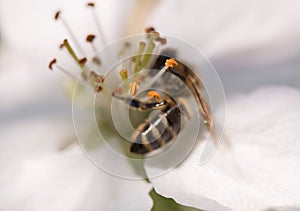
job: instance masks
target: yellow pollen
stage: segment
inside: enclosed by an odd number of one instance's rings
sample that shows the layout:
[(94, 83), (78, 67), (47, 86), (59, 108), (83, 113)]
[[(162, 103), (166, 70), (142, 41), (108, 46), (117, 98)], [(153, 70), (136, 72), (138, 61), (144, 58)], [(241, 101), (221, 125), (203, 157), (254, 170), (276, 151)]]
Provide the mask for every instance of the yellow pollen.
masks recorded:
[(166, 66), (170, 67), (174, 68), (172, 67), (177, 67), (178, 66), (178, 62), (173, 58), (169, 59), (167, 59), (165, 63)]
[(155, 98), (155, 100), (160, 100), (160, 94), (156, 91), (149, 91), (148, 93), (148, 97), (151, 99)]
[(128, 71), (125, 69), (121, 69), (123, 70), (120, 70), (119, 74), (121, 78), (122, 81), (126, 80), (128, 77)]
[(130, 90), (130, 95), (133, 96), (136, 94), (139, 88), (139, 87), (138, 83), (134, 82), (131, 82), (129, 85), (130, 89), (129, 92)]

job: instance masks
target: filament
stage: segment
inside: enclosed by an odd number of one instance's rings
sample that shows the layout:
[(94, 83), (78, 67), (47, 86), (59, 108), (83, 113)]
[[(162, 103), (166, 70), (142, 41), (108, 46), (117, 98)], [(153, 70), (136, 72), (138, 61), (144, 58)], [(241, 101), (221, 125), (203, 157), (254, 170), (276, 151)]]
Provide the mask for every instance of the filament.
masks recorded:
[(107, 41), (105, 37), (104, 33), (102, 29), (101, 24), (99, 20), (98, 16), (95, 10), (95, 3), (91, 2), (86, 5), (91, 8), (92, 8), (92, 14), (97, 30), (100, 36), (101, 41), (102, 39), (102, 44), (105, 45), (107, 44)]
[(61, 15), (60, 16), (61, 12), (59, 11), (57, 11), (54, 18), (56, 19), (54, 20), (60, 20), (63, 26), (66, 30), (69, 35), (73, 41), (80, 54), (84, 55), (84, 52), (75, 36), (74, 37), (74, 33), (69, 25)]

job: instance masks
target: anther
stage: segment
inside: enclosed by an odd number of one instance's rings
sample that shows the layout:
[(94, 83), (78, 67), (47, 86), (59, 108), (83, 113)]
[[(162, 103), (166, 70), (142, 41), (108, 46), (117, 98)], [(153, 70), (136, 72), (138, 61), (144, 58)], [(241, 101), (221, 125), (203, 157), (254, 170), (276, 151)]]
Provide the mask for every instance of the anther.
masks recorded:
[(53, 67), (53, 66), (57, 61), (55, 58), (52, 60), (51, 60), (48, 66), (51, 71)]
[(102, 88), (102, 84), (104, 81), (104, 76), (100, 75), (99, 75), (93, 71), (91, 71), (90, 74), (90, 81), (91, 83), (94, 88), (95, 92), (99, 92), (102, 91), (103, 87)]
[(50, 70), (53, 70), (54, 66), (61, 71), (72, 78), (75, 79), (76, 77), (68, 71), (66, 70), (62, 67), (58, 65), (57, 64), (57, 60), (54, 58), (55, 59), (51, 60), (48, 66)]
[(132, 96), (136, 95), (137, 91), (138, 91), (139, 87), (138, 83), (134, 82), (132, 82), (129, 84), (130, 90), (129, 89), (130, 93), (131, 97)]
[(149, 99), (153, 99), (154, 98), (156, 100), (160, 100), (160, 94), (156, 91), (149, 91), (148, 93), (148, 97)]
[(99, 75), (93, 71), (91, 71), (90, 75), (94, 82), (97, 83), (103, 83), (105, 79), (104, 76), (100, 75)]
[(153, 85), (165, 72), (169, 67), (176, 67), (176, 64), (178, 67), (178, 64), (175, 59), (167, 59), (165, 63), (165, 65), (151, 80), (143, 84), (142, 85), (141, 90), (143, 90), (147, 89)]
[(159, 32), (151, 32), (150, 35), (150, 39), (155, 40), (157, 40), (160, 36)]
[(96, 36), (92, 34), (88, 34), (90, 35), (87, 35), (86, 40), (89, 44), (90, 43), (92, 48), (95, 54), (97, 51), (97, 49), (94, 43), (94, 41), (96, 37)]
[(81, 59), (80, 58), (79, 63), (82, 67), (83, 66), (86, 64), (87, 60), (85, 57)]
[(57, 11), (55, 14), (54, 19), (57, 20), (59, 19), (61, 11)]
[(63, 49), (64, 47), (64, 43), (62, 43), (59, 45), (59, 49)]
[(161, 43), (163, 45), (165, 45), (167, 42), (166, 38), (159, 37), (155, 40)]
[(151, 33), (155, 32), (155, 28), (153, 27), (146, 27), (145, 29), (145, 33)]
[(166, 66), (173, 68), (173, 67), (177, 67), (178, 66), (178, 62), (173, 58), (169, 59), (167, 59), (165, 63)]
[(90, 2), (86, 4), (88, 5), (86, 6), (90, 7), (94, 7), (96, 5), (92, 2)]
[(121, 69), (123, 70), (120, 70), (119, 74), (121, 78), (122, 81), (126, 80), (128, 77), (128, 71), (125, 69)]
[(89, 34), (88, 36), (87, 34), (86, 41), (92, 43), (95, 38), (95, 35), (91, 34)]
[(102, 86), (95, 86), (94, 90), (96, 91), (94, 92), (98, 92), (97, 93), (102, 91), (103, 90)]
[(101, 60), (97, 57), (93, 57), (92, 59), (93, 63), (94, 63), (99, 66), (101, 65)]

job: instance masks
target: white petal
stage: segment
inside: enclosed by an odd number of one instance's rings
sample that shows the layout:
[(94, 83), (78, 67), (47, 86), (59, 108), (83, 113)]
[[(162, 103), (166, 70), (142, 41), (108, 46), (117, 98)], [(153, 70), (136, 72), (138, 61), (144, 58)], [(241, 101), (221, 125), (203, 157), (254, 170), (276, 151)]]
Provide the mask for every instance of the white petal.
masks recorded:
[[(97, 29), (92, 17), (92, 13), (86, 5), (87, 1), (76, 0), (46, 1), (41, 2), (33, 0), (15, 1), (0, 0), (1, 6), (0, 11), (2, 15), (1, 22), (1, 29), (2, 41), (5, 45), (19, 53), (23, 56), (30, 59), (33, 62), (38, 63), (44, 68), (52, 58), (58, 55), (58, 48), (60, 43), (66, 38), (71, 38), (60, 22), (54, 20), (54, 13), (59, 10), (62, 11), (62, 16), (66, 21), (74, 33), (76, 38), (86, 53), (92, 48), (85, 42), (86, 35), (92, 33), (97, 35), (96, 44), (101, 49), (104, 45), (100, 41), (100, 37), (97, 33)], [(126, 2), (122, 1), (111, 1), (95, 0), (97, 15), (99, 18), (104, 35), (107, 41), (111, 42), (120, 37), (126, 29), (126, 22), (132, 8), (133, 4), (132, 0)], [(88, 56), (86, 55), (79, 55), (80, 56)]]
[(203, 209), (220, 210), (227, 208), (235, 210), (260, 210), (275, 207), (300, 207), (300, 165), (300, 133), (299, 129), (300, 123), (300, 91), (291, 88), (279, 87), (269, 87), (257, 91), (249, 95), (241, 96), (228, 102), (227, 107), (227, 120), (225, 134), (221, 145), (212, 159), (203, 166), (198, 165), (203, 144), (198, 145), (187, 160), (177, 168), (168, 174), (151, 180), (157, 192), (167, 197), (172, 197), (179, 203)]
[(144, 181), (131, 181), (117, 178), (106, 174), (98, 169), (89, 162), (78, 149), (78, 152), (68, 153), (60, 153), (42, 156), (38, 156), (24, 159), (21, 163), (18, 175), (11, 175), (15, 177), (13, 182), (8, 186), (1, 188), (0, 194), (1, 198), (0, 203), (1, 207), (10, 210), (28, 210), (32, 211), (37, 210), (64, 210), (68, 211), (79, 210), (150, 210), (152, 206), (152, 201), (148, 193), (151, 190), (152, 186)]
[[(183, 1), (177, 0), (165, 0), (160, 3), (149, 19), (147, 23), (156, 27), (160, 32), (178, 37), (185, 40), (193, 45), (207, 56), (214, 66), (219, 74), (224, 86), (227, 95), (241, 91), (248, 91), (267, 84), (290, 85), (300, 88), (299, 59), (299, 45), (295, 45), (300, 35), (298, 28), (300, 20), (300, 14), (298, 10), (300, 2), (296, 0), (292, 0), (288, 2), (281, 0), (268, 0), (266, 1), (254, 0), (241, 1), (237, 0), (229, 0), (221, 2), (217, 0), (206, 1), (190, 0)], [(234, 78), (235, 82), (231, 82)]]
[(0, 95), (1, 100), (0, 113), (0, 203), (1, 210), (22, 210), (26, 211), (55, 210), (73, 211), (78, 210), (142, 210), (150, 210), (152, 206), (152, 201), (148, 193), (152, 189), (152, 185), (142, 181), (131, 181), (117, 178), (109, 175), (96, 168), (83, 154), (80, 150), (79, 145), (75, 143), (74, 131), (72, 123), (70, 103), (55, 79), (52, 73), (40, 71), (17, 57), (11, 57), (6, 54), (1, 54), (0, 61), (1, 72)]
[[(261, 50), (259, 47), (265, 46), (269, 47), (268, 51), (270, 59), (278, 53), (281, 55), (286, 53), (289, 54), (297, 51), (289, 49), (288, 45), (282, 45), (282, 42), (287, 41), (291, 45), (293, 41), (293, 36), (299, 33), (295, 28), (300, 20), (300, 16), (296, 9), (299, 5), (299, 1), (291, 0), (288, 5), (284, 0), (269, 0), (262, 2), (258, 0), (249, 0), (241, 2), (237, 0), (229, 0), (225, 2), (220, 2), (216, 0), (208, 1), (186, 0), (188, 1), (172, 0), (167, 0), (161, 2), (148, 20), (148, 23), (158, 27), (162, 32), (179, 37), (188, 41), (205, 51), (206, 54), (216, 56), (223, 53), (243, 51), (246, 49)], [(261, 55), (254, 55), (254, 52), (248, 52), (248, 56), (254, 56), (258, 60)], [(274, 51), (280, 49), (284, 48), (284, 52)], [(268, 58), (264, 57), (259, 59), (267, 60)], [(271, 45), (273, 45), (273, 52), (271, 50)], [(271, 35), (272, 39), (269, 39)]]

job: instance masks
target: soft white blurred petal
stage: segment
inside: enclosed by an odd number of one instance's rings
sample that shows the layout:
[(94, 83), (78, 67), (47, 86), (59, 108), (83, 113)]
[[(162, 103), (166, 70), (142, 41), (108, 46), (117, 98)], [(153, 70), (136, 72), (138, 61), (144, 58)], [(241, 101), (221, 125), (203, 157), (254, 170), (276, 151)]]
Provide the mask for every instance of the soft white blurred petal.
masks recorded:
[(233, 94), (243, 91), (248, 91), (267, 84), (290, 85), (299, 88), (300, 74), (298, 70), (300, 69), (299, 56), (300, 45), (298, 41), (300, 36), (300, 14), (298, 10), (300, 2), (296, 0), (287, 1), (281, 0), (269, 0), (265, 1), (255, 0), (248, 0), (244, 1), (234, 0), (219, 1), (215, 0), (208, 1), (194, 0), (181, 1), (179, 0), (163, 0), (158, 6), (149, 19), (147, 23), (157, 27), (160, 32), (172, 35), (185, 40), (192, 44), (206, 55), (207, 55), (219, 74), (224, 86), (227, 95)]
[(300, 197), (300, 133), (299, 129), (300, 123), (300, 91), (291, 88), (281, 87), (270, 87), (256, 91), (249, 95), (245, 95), (228, 101), (227, 108), (227, 122), (223, 142), (212, 159), (203, 166), (198, 165), (202, 148), (200, 143), (182, 165), (165, 175), (151, 180), (157, 192), (167, 197), (171, 197), (181, 204), (209, 210), (222, 210), (228, 208), (235, 210), (260, 210), (275, 207), (300, 207), (299, 201)]
[[(96, 44), (100, 49), (104, 46), (97, 32), (96, 26), (93, 20), (91, 11), (85, 4), (90, 1), (78, 0), (48, 1), (27, 0), (21, 1), (12, 0), (14, 1), (0, 0), (0, 15), (1, 13), (0, 26), (3, 44), (16, 52), (18, 52), (25, 58), (36, 64), (40, 68), (46, 69), (48, 62), (54, 57), (58, 55), (59, 46), (64, 38), (71, 38), (59, 20), (55, 22), (54, 17), (55, 12), (59, 10), (62, 11), (62, 16), (70, 26), (81, 46), (87, 54), (92, 50), (85, 40), (86, 36), (91, 33), (97, 35)], [(96, 9), (106, 40), (111, 42), (122, 36), (127, 24), (126, 22), (132, 8), (134, 0), (130, 0), (125, 2), (121, 0), (114, 1), (96, 0)], [(79, 54), (79, 56), (88, 56)]]
[(126, 210), (150, 210), (152, 206), (152, 201), (148, 193), (152, 189), (152, 185), (142, 181), (131, 181), (117, 178), (109, 175), (96, 168), (83, 154), (76, 142), (71, 113), (71, 103), (62, 89), (61, 82), (56, 74), (37, 69), (35, 65), (28, 62), (13, 52), (7, 51), (0, 53), (0, 65), (1, 69), (0, 86), (1, 101), (0, 114), (0, 204), (1, 210), (64, 210), (68, 211), (81, 210), (120, 210), (120, 206)]
[[(67, 210), (120, 210), (120, 208), (127, 210), (150, 210), (152, 206), (152, 201), (148, 194), (152, 186), (143, 181), (131, 181), (117, 178), (100, 171), (83, 156), (82, 152), (78, 149), (70, 152), (63, 152), (52, 154), (27, 158), (19, 162), (21, 163), (19, 171), (15, 176), (14, 181), (10, 186), (2, 188), (0, 192), (1, 198), (0, 202), (2, 208), (9, 210)], [(137, 199), (140, 203), (135, 203)]]

